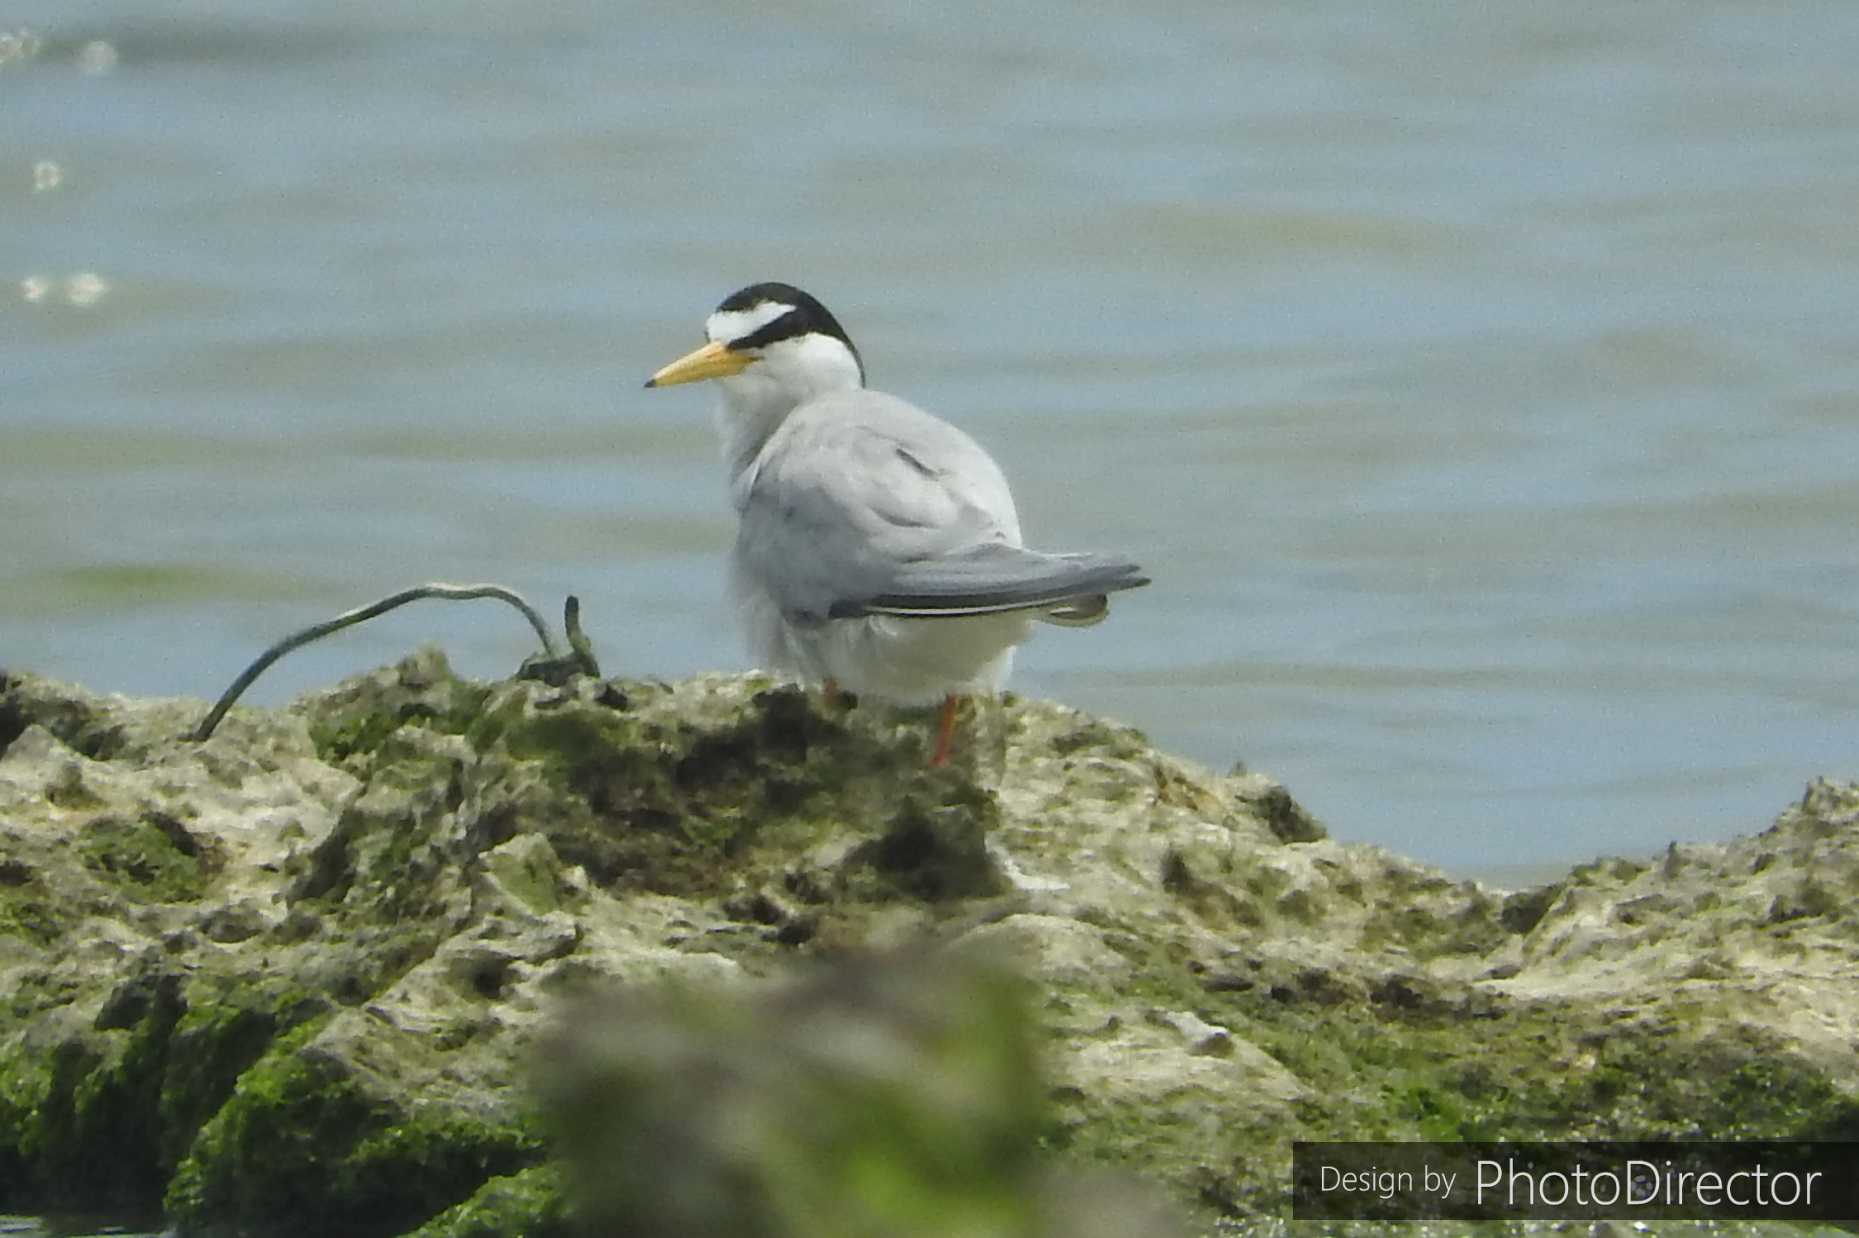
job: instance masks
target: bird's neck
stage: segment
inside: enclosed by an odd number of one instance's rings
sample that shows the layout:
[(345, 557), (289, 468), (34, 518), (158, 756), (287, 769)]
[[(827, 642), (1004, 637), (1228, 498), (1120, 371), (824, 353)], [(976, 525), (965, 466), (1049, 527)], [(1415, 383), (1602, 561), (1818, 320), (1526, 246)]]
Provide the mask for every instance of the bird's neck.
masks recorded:
[(743, 373), (720, 381), (721, 397), (716, 419), (733, 487), (750, 470), (768, 440), (795, 409), (810, 400), (831, 391), (858, 387), (856, 376), (849, 383), (843, 374), (821, 374), (818, 382), (798, 383), (791, 374), (778, 379), (753, 367)]

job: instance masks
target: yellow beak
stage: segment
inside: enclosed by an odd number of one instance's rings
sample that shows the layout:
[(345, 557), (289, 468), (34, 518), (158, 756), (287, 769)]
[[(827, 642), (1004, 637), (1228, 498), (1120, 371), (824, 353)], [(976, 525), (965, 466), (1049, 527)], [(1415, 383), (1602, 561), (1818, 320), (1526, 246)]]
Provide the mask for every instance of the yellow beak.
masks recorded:
[(644, 385), (649, 388), (675, 385), (737, 374), (752, 364), (755, 358), (746, 353), (732, 351), (723, 343), (709, 343), (667, 365), (655, 373)]

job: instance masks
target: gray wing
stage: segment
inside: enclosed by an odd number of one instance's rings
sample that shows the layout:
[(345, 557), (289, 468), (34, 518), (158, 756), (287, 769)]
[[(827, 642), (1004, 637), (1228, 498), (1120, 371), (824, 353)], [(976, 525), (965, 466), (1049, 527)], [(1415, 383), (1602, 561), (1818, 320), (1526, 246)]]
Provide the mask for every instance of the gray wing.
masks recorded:
[(843, 597), (828, 612), (835, 618), (885, 614), (919, 617), (951, 617), (1030, 610), (1053, 622), (1075, 625), (1097, 622), (1107, 611), (1107, 594), (1149, 583), (1136, 564), (1116, 557), (1094, 554), (1044, 554), (998, 542), (969, 547), (953, 555), (899, 565), (881, 590), (864, 597)]
[(739, 527), (734, 566), (738, 584), (766, 593), (786, 615), (798, 619), (825, 619), (848, 604), (898, 592), (901, 572), (955, 558), (987, 545), (1018, 545), (1019, 527), (1008, 487), (995, 462), (965, 433), (900, 400), (876, 392), (858, 391), (823, 397), (797, 409), (775, 433), (738, 484)]

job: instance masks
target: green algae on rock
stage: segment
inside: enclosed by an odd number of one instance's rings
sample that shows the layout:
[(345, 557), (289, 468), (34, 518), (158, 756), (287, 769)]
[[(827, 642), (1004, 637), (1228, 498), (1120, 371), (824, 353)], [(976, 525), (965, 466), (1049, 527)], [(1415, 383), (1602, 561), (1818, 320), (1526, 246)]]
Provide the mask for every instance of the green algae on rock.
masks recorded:
[(1254, 773), (1219, 777), (1158, 753), (1135, 730), (1012, 697), (985, 719), (999, 742), (954, 770), (924, 770), (921, 726), (892, 710), (835, 707), (753, 675), (678, 682), (470, 683), (430, 650), (279, 710), (235, 709), (207, 743), (184, 742), (200, 704), (105, 697), (19, 673), (0, 681), (0, 1209), (160, 1205), (181, 1225), (311, 1233), (335, 1215), (351, 1234), (562, 1232), (561, 1184), (528, 1080), (538, 1044), (582, 993), (662, 982), (748, 993), (851, 952), (904, 945), (933, 956), (1011, 963), (1031, 986), (1044, 1111), (1031, 1140), (1053, 1164), (1137, 1171), (1227, 1231), (1284, 1216), (1293, 1138), (1854, 1137), (1859, 940), (1859, 787), (1818, 782), (1764, 834), (1726, 844), (1675, 847), (1655, 862), (1598, 861), (1536, 891), (1498, 892), (1367, 847), (1332, 841), (1278, 784)]

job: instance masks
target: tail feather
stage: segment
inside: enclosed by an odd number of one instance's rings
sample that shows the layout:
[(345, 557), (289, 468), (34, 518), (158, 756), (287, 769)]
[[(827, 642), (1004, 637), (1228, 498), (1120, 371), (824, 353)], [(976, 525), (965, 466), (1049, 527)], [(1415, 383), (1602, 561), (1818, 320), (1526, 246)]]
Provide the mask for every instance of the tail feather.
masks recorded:
[(1040, 621), (1059, 626), (1074, 627), (1086, 627), (1093, 626), (1103, 621), (1109, 614), (1109, 599), (1107, 594), (1100, 593), (1071, 599), (1062, 605), (1040, 613), (1036, 616)]

